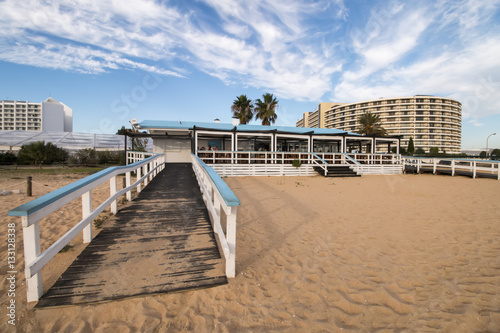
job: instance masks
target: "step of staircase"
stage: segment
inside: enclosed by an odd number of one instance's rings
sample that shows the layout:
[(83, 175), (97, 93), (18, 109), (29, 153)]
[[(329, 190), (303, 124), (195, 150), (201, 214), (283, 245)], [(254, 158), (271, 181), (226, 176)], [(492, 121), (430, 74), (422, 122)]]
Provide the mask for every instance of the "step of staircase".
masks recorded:
[(357, 173), (352, 170), (349, 166), (339, 165), (341, 166), (335, 166), (331, 165), (333, 166), (327, 166), (327, 172), (326, 176), (325, 176), (324, 169), (319, 166), (314, 166), (314, 170), (318, 172), (320, 175), (327, 177), (361, 177)]

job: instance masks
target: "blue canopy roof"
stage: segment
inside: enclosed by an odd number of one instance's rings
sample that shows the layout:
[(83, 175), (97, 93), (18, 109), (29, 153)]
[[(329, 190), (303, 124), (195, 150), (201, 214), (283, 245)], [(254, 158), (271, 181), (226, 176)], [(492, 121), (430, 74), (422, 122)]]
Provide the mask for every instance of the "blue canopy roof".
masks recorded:
[(140, 129), (178, 129), (193, 130), (195, 127), (199, 129), (207, 129), (221, 131), (254, 132), (283, 132), (297, 134), (330, 135), (346, 135), (344, 134), (359, 136), (358, 134), (330, 128), (313, 128), (303, 127), (279, 126), (270, 125), (272, 126), (255, 125), (241, 124), (236, 126), (232, 124), (225, 123), (205, 122), (175, 121), (153, 120), (145, 120), (139, 123)]

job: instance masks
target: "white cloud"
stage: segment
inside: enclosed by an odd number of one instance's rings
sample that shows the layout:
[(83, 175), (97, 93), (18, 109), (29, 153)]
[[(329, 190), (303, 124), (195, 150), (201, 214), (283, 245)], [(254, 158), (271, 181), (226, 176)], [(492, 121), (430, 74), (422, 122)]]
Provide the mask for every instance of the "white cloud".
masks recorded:
[[(500, 113), (500, 57), (500, 34), (498, 29), (492, 29), (486, 11), (492, 9), (490, 3), (483, 3), (484, 7), (477, 7), (473, 2), (465, 1), (461, 5), (474, 7), (472, 11), (473, 22), (465, 24), (462, 7), (446, 6), (442, 1), (437, 5), (442, 11), (429, 12), (429, 8), (404, 8), (384, 26), (379, 28), (377, 32), (364, 39), (358, 37), (354, 39), (353, 46), (360, 56), (358, 62), (359, 66), (351, 66), (350, 71), (345, 72), (334, 89), (334, 100), (348, 102), (381, 97), (402, 96), (411, 96), (417, 94), (431, 94), (452, 97), (462, 102), (464, 118), (485, 116)], [(485, 25), (490, 27), (490, 31), (485, 31)], [(442, 22), (446, 18), (446, 27)], [(476, 37), (481, 31), (481, 38)], [(454, 33), (450, 37), (450, 29)], [(454, 6), (453, 2), (446, 3)]]

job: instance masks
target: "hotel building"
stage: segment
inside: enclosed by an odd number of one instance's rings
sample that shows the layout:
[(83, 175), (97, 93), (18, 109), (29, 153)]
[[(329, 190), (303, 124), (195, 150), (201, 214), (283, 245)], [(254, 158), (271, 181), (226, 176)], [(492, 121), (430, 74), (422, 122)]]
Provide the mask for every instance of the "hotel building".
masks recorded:
[(20, 101), (4, 100), (0, 101), (0, 130), (9, 131), (15, 130), (28, 131), (72, 132), (73, 126), (72, 109), (50, 97), (42, 103), (35, 103), (24, 101)]
[[(381, 125), (387, 130), (387, 134), (392, 136), (397, 135), (401, 136), (401, 146), (407, 149), (410, 137), (414, 139), (415, 149), (421, 148), (428, 153), (431, 147), (437, 147), (440, 152), (455, 153), (461, 153), (461, 103), (454, 99), (424, 95), (417, 95), (408, 97), (383, 98), (352, 103), (321, 103), (316, 111), (304, 113), (303, 118), (297, 121), (296, 127), (304, 127), (335, 128), (339, 130), (354, 132), (360, 130), (359, 116), (367, 112), (380, 116)], [(324, 107), (328, 104), (333, 104), (329, 107)]]

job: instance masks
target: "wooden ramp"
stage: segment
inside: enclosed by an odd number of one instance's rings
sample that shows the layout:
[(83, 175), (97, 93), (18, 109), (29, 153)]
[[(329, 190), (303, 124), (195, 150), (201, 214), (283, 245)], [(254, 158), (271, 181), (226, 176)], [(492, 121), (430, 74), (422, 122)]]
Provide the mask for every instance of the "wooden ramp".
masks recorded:
[(111, 300), (134, 296), (214, 286), (227, 283), (223, 260), (220, 255), (207, 211), (190, 164), (168, 164), (164, 170), (152, 180), (133, 202), (122, 208), (112, 220), (112, 224), (104, 228), (76, 259), (66, 271), (40, 300), (37, 307), (68, 305)]

